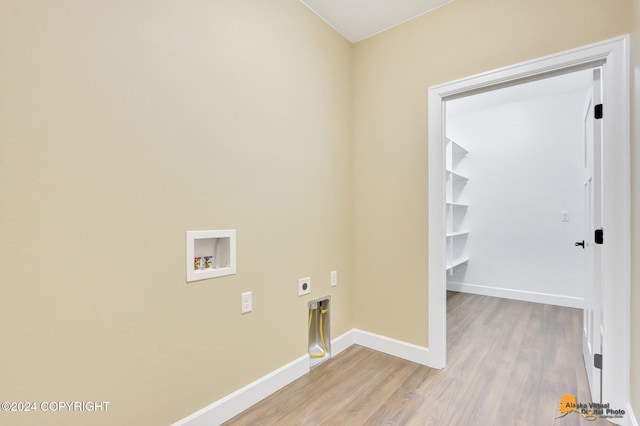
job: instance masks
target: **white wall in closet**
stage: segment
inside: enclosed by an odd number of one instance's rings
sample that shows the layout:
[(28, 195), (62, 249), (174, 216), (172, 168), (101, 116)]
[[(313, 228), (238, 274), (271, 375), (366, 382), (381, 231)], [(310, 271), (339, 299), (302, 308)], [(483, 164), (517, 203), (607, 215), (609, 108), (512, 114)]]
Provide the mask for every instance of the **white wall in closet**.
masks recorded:
[(590, 89), (572, 89), (547, 95), (542, 91), (525, 99), (515, 100), (508, 94), (509, 88), (502, 90), (508, 102), (486, 106), (484, 96), (496, 98), (498, 92), (447, 102), (447, 135), (465, 146), (470, 154), (465, 166), (470, 179), (464, 191), (470, 207), (465, 221), (470, 232), (466, 247), (470, 262), (456, 269), (448, 284), (449, 289), (568, 306), (581, 307), (584, 263), (583, 250), (573, 244), (584, 239), (583, 167), (584, 112)]

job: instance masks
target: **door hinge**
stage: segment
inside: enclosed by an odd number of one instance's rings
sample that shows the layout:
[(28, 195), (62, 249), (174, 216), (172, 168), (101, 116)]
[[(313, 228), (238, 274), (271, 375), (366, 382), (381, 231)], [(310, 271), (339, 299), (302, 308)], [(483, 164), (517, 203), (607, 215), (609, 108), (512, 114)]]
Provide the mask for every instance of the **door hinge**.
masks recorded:
[(597, 229), (596, 228), (594, 235), (594, 240), (595, 244), (603, 244), (603, 229), (601, 228)]
[(602, 369), (602, 354), (594, 354), (594, 367), (600, 369)]
[(603, 117), (603, 104), (596, 104), (594, 108), (594, 115), (595, 119), (602, 119)]

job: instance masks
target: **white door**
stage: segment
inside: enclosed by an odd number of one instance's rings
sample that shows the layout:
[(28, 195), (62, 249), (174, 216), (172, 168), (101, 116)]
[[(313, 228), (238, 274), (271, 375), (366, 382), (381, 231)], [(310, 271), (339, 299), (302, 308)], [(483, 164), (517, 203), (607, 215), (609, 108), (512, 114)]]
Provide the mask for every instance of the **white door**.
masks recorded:
[[(601, 245), (595, 243), (595, 230), (602, 227), (602, 119), (595, 119), (595, 109), (596, 105), (602, 104), (601, 68), (595, 68), (593, 72), (593, 92), (585, 113), (584, 122), (584, 177), (585, 225), (583, 247), (585, 251), (585, 274), (583, 355), (593, 402), (601, 402), (602, 369), (596, 368), (594, 364), (594, 357), (598, 354), (602, 354), (603, 329), (602, 324), (603, 313), (602, 304), (602, 281), (601, 277), (602, 253)], [(580, 242), (575, 245), (579, 246)]]

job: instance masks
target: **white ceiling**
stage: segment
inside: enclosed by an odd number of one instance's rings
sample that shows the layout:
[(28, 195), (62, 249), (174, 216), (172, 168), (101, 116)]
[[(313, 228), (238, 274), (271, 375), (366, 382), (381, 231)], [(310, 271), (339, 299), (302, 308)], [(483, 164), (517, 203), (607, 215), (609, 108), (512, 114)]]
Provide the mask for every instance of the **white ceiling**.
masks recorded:
[(348, 40), (353, 43), (360, 41), (451, 2), (452, 0), (300, 0)]

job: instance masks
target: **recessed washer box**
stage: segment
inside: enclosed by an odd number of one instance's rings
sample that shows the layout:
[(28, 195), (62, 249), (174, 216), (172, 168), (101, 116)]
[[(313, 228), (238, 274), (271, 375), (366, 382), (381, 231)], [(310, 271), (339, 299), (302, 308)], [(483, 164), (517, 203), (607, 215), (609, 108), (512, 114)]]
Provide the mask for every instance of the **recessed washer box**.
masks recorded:
[(206, 230), (204, 231), (186, 231), (186, 262), (187, 282), (188, 282), (236, 274), (236, 230)]

